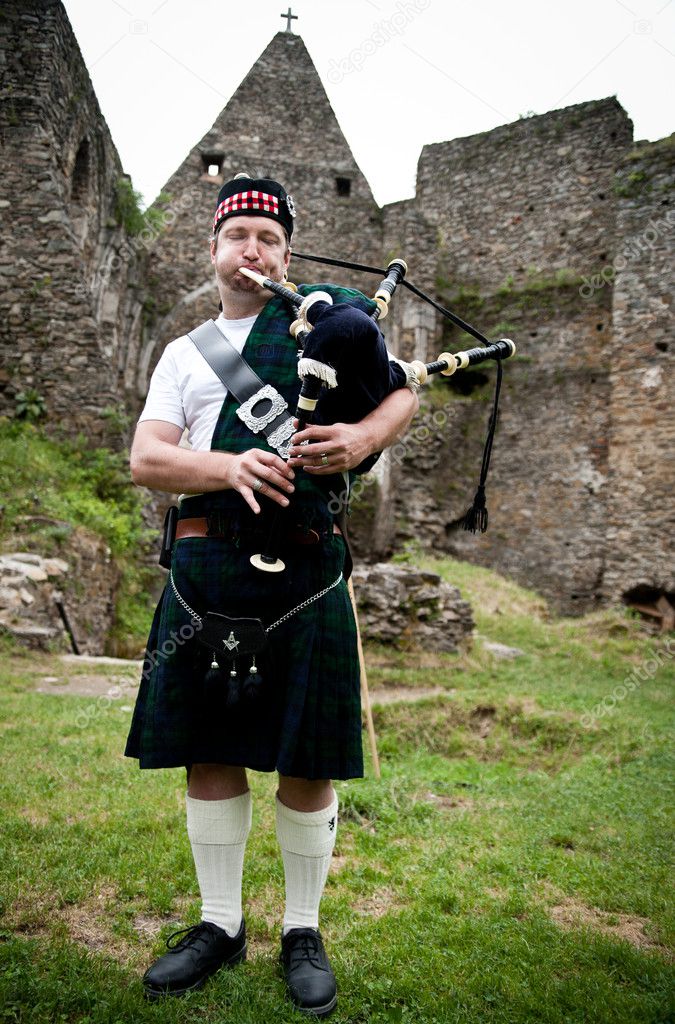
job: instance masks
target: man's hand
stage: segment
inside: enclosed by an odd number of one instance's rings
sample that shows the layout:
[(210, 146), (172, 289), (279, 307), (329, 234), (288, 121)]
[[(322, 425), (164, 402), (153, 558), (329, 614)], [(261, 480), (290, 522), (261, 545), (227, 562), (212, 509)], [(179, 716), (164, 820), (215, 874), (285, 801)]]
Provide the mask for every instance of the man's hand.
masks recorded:
[(261, 449), (254, 448), (244, 453), (231, 456), (227, 465), (225, 486), (238, 491), (256, 514), (260, 512), (260, 506), (256, 499), (257, 494), (266, 497), (285, 507), (290, 503), (285, 494), (291, 494), (294, 490), (293, 480), (294, 472), (287, 463), (278, 456)]
[(261, 511), (256, 497), (260, 494), (282, 505), (288, 505), (288, 498), (284, 496), (293, 492), (293, 470), (276, 454), (255, 447), (240, 455), (216, 450), (198, 451), (180, 446), (182, 429), (168, 422), (148, 420), (138, 424), (131, 452), (131, 474), (135, 484), (171, 493), (199, 494), (230, 488), (238, 491), (256, 514)]
[(330, 426), (311, 425), (293, 436), (290, 452), (289, 466), (316, 475), (328, 475), (357, 467), (370, 455), (382, 451), (396, 440), (406, 429), (419, 405), (418, 398), (405, 387), (390, 393), (377, 408), (362, 420), (353, 424), (337, 423)]
[(289, 466), (299, 468), (311, 474), (320, 475), (328, 475), (346, 471), (359, 465), (374, 450), (372, 433), (365, 420), (355, 424), (338, 423), (326, 426), (310, 425), (292, 437), (293, 444), (290, 450)]

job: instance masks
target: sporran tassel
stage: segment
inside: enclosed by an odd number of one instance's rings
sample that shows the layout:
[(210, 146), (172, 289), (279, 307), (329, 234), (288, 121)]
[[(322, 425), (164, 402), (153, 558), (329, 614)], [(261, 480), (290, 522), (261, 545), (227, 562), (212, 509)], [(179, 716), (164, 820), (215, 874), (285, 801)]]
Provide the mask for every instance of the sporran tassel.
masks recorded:
[(222, 685), (223, 681), (223, 678), (220, 667), (214, 654), (212, 660), (210, 667), (205, 676), (204, 681), (205, 688), (208, 688)]
[(253, 655), (252, 663), (250, 667), (248, 676), (244, 682), (242, 692), (242, 696), (244, 700), (249, 701), (254, 700), (259, 694), (263, 682), (262, 677), (258, 671), (255, 659)]
[(225, 705), (227, 709), (232, 710), (238, 706), (241, 700), (243, 686), (236, 667), (236, 662), (232, 661), (230, 664), (230, 668), (226, 684)]

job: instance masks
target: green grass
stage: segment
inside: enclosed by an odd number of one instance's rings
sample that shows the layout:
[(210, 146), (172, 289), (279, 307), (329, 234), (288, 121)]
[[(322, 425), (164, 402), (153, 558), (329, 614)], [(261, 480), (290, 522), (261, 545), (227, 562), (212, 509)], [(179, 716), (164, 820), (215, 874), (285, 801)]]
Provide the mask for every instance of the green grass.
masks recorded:
[[(341, 991), (335, 1024), (364, 1022), (629, 1023), (671, 1021), (673, 908), (669, 890), (672, 843), (672, 689), (675, 643), (645, 633), (640, 621), (617, 609), (575, 620), (551, 618), (540, 598), (484, 570), (447, 560), (425, 563), (459, 586), (474, 607), (478, 637), (471, 650), (455, 656), (372, 648), (367, 652), (370, 688), (443, 687), (446, 693), (412, 703), (379, 704), (375, 709), (383, 777), (337, 784), (342, 809), (335, 858), (322, 906), (322, 926)], [(44, 655), (25, 655), (6, 645), (0, 665), (4, 765), (1, 882), (3, 921), (0, 1021), (18, 1024), (109, 1024), (145, 1022), (290, 1022), (303, 1019), (286, 1003), (277, 960), (284, 877), (274, 835), (273, 778), (253, 774), (254, 820), (243, 883), (251, 952), (245, 966), (218, 975), (200, 992), (172, 1003), (146, 1004), (139, 978), (172, 930), (199, 919), (199, 902), (184, 825), (183, 771), (142, 772), (122, 757), (131, 701), (36, 694), (35, 683), (44, 675), (65, 676), (64, 665)], [(610, 709), (600, 703), (633, 671), (649, 664), (655, 669)], [(514, 661), (500, 661), (482, 647), (482, 637), (521, 648), (523, 654)], [(92, 665), (68, 665), (68, 673), (92, 673)]]

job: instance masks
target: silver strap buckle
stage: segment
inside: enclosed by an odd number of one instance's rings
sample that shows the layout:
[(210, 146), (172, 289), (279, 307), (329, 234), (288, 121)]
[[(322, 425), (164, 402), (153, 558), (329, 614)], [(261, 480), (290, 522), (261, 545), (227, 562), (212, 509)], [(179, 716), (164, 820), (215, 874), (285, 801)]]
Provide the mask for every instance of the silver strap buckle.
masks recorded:
[(290, 439), (295, 432), (295, 428), (293, 418), (289, 417), (275, 430), (267, 437), (268, 444), (272, 447), (275, 448), (282, 459), (288, 460), (290, 456)]
[[(253, 433), (261, 432), (289, 407), (281, 394), (272, 385), (265, 385), (237, 408), (236, 414)], [(268, 400), (272, 403), (267, 411), (259, 415), (253, 413), (254, 407), (264, 400)], [(275, 430), (274, 434), (279, 433)]]

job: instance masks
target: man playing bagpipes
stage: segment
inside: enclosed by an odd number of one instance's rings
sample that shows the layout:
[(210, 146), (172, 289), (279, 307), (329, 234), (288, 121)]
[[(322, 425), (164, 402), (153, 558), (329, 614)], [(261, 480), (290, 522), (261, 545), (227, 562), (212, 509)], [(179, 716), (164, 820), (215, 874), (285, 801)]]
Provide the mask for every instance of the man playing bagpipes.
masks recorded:
[[(251, 824), (251, 799), (245, 769), (279, 773), (275, 825), (284, 863), (286, 898), (281, 945), (283, 971), (292, 1001), (303, 1011), (323, 1017), (336, 1005), (336, 985), (318, 928), (319, 905), (336, 837), (338, 804), (331, 780), (362, 777), (360, 686), (354, 617), (344, 577), (345, 540), (328, 507), (332, 496), (345, 490), (345, 473), (365, 465), (403, 433), (417, 407), (417, 398), (389, 368), (383, 341), (369, 315), (375, 306), (357, 291), (321, 284), (328, 298), (315, 322), (317, 353), (335, 332), (383, 364), (386, 378), (375, 409), (340, 407), (332, 391), (318, 402), (316, 422), (296, 434), (292, 417), (300, 387), (297, 343), (288, 331), (294, 315), (288, 304), (239, 272), (245, 267), (278, 282), (285, 280), (295, 213), (292, 199), (278, 182), (239, 176), (221, 187), (214, 222), (211, 256), (222, 306), (221, 317), (168, 344), (155, 370), (130, 454), (133, 482), (181, 496), (174, 535), (164, 539), (170, 576), (154, 616), (126, 752), (145, 768), (187, 766), (187, 825), (202, 901), (202, 923), (171, 936), (168, 952), (149, 968), (143, 980), (147, 996), (178, 995), (200, 986), (219, 967), (238, 963), (247, 955), (241, 891), (244, 851)], [(269, 574), (253, 568), (250, 558), (264, 547), (273, 523), (281, 521), (275, 530), (285, 571)], [(192, 448), (178, 446), (186, 426)]]

